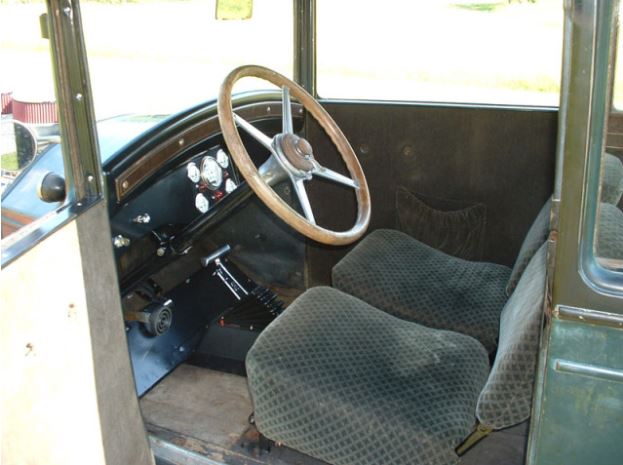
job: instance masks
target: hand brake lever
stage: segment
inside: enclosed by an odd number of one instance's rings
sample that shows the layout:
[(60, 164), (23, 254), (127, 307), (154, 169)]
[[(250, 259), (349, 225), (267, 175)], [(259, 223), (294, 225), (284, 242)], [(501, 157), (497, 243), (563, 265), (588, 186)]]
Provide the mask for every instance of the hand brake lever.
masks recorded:
[(214, 263), (216, 269), (213, 274), (219, 278), (236, 298), (237, 300), (241, 300), (243, 296), (248, 295), (248, 291), (240, 284), (223, 263), (222, 258), (231, 251), (231, 247), (227, 244), (226, 244), (207, 256), (201, 258), (201, 264), (205, 269), (213, 263)]

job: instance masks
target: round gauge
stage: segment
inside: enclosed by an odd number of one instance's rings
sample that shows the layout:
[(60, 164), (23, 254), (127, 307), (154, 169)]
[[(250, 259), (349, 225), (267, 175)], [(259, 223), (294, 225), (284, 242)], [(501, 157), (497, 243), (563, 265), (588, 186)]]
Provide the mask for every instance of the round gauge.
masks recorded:
[(227, 169), (229, 166), (229, 157), (224, 150), (220, 149), (217, 152), (216, 156), (216, 160), (219, 165), (224, 169)]
[(210, 189), (214, 190), (218, 189), (221, 185), (223, 180), (223, 171), (221, 167), (213, 157), (204, 157), (201, 164), (201, 177)]
[(187, 175), (190, 180), (194, 183), (198, 183), (200, 180), (200, 176), (201, 174), (199, 169), (195, 163), (193, 162), (192, 162), (187, 165)]
[(227, 179), (225, 182), (225, 192), (229, 194), (230, 193), (236, 189), (237, 187), (236, 183), (231, 179)]
[(209, 207), (209, 202), (205, 195), (201, 193), (198, 193), (195, 198), (195, 206), (201, 213), (205, 213), (208, 211)]

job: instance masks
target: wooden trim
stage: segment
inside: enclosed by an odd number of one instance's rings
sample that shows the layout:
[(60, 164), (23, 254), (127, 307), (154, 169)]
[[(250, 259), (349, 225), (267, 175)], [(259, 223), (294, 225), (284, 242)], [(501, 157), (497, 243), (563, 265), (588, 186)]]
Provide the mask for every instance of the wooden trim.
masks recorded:
[[(200, 142), (221, 132), (218, 116), (215, 115), (191, 126), (183, 131), (176, 137), (161, 144), (148, 152), (129, 167), (115, 179), (115, 188), (117, 201), (121, 202), (167, 162), (188, 148)], [(264, 119), (281, 117), (281, 102), (264, 102), (239, 107), (235, 111), (249, 121), (259, 121)], [(296, 113), (303, 107), (297, 104), (292, 106)]]

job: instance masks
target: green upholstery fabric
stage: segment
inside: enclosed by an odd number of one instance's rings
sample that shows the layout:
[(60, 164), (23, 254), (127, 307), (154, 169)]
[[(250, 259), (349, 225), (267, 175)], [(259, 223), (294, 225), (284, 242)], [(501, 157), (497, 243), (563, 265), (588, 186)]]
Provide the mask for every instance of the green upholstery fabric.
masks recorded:
[(247, 356), (246, 365), (256, 424), (260, 432), (269, 438), (334, 465), (384, 465), (417, 464), (438, 465), (456, 463), (455, 447), (470, 433), (475, 423), (476, 402), (489, 371), (487, 352), (478, 341), (461, 334), (428, 328), (396, 318), (336, 289), (323, 287), (310, 289), (302, 295), (261, 334)]
[(614, 205), (606, 203), (601, 203), (599, 208), (597, 221), (599, 225), (597, 230), (596, 251), (596, 255), (603, 258), (614, 259), (623, 259), (623, 211)]
[(396, 200), (397, 230), (405, 233), (423, 243), (452, 256), (468, 260), (479, 260), (482, 256), (486, 225), (486, 206), (480, 203), (468, 205), (455, 203), (454, 205), (449, 205), (449, 201), (445, 201), (447, 206), (443, 210), (429, 206), (425, 201), (426, 197), (422, 198), (402, 187), (398, 186), (396, 190)]
[(623, 194), (623, 164), (619, 158), (611, 154), (605, 153), (602, 159), (603, 167), (603, 176), (601, 182), (601, 201), (615, 205), (618, 204)]
[(495, 349), (501, 311), (507, 299), (505, 289), (511, 270), (504, 266), (490, 263), (466, 261), (446, 254), (428, 246), (399, 231), (391, 230), (376, 230), (369, 235), (333, 268), (332, 278), (334, 287), (359, 298), (378, 308), (398, 317), (434, 328), (456, 331), (477, 338), (490, 353)]
[(532, 258), (541, 245), (546, 241), (549, 234), (550, 226), (550, 215), (552, 204), (551, 196), (543, 206), (530, 228), (521, 246), (519, 253), (512, 270), (506, 290), (507, 295), (511, 295), (518, 283), (521, 276)]
[(476, 413), (481, 423), (495, 429), (499, 429), (515, 425), (530, 417), (532, 391), (535, 375), (542, 320), (546, 277), (546, 244), (542, 244), (530, 261), (517, 286), (503, 310), (501, 317), (499, 343), (495, 361), (485, 387), (480, 395)]

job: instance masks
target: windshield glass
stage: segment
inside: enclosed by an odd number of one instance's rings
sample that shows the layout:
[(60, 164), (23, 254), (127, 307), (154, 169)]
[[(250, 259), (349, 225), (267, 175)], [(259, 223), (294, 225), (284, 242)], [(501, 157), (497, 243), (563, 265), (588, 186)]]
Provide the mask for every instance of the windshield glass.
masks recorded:
[[(215, 0), (166, 1), (134, 0), (130, 2), (87, 2), (82, 4), (83, 20), (97, 119), (128, 113), (137, 113), (149, 115), (170, 114), (216, 97), (220, 84), (228, 72), (242, 64), (257, 64), (267, 66), (291, 78), (293, 68), (292, 33), (292, 0), (254, 0), (251, 20), (215, 20)], [(266, 82), (241, 82), (239, 90), (265, 88), (269, 86)]]
[[(168, 115), (216, 97), (220, 84), (227, 73), (236, 67), (245, 64), (257, 64), (267, 66), (292, 78), (293, 62), (293, 8), (291, 0), (254, 0), (251, 20), (215, 20), (216, 0), (99, 0), (80, 2), (96, 116), (98, 120), (129, 114), (152, 115)], [(0, 4), (4, 11), (0, 16), (12, 18), (3, 28), (0, 44), (3, 87), (10, 87), (13, 92), (52, 93), (49, 50), (42, 43), (38, 16), (45, 12), (45, 3), (41, 1)], [(270, 88), (269, 84), (261, 81), (243, 80), (236, 91)], [(41, 79), (41, 73), (46, 73), (50, 79)], [(42, 83), (48, 86), (41, 90)]]

